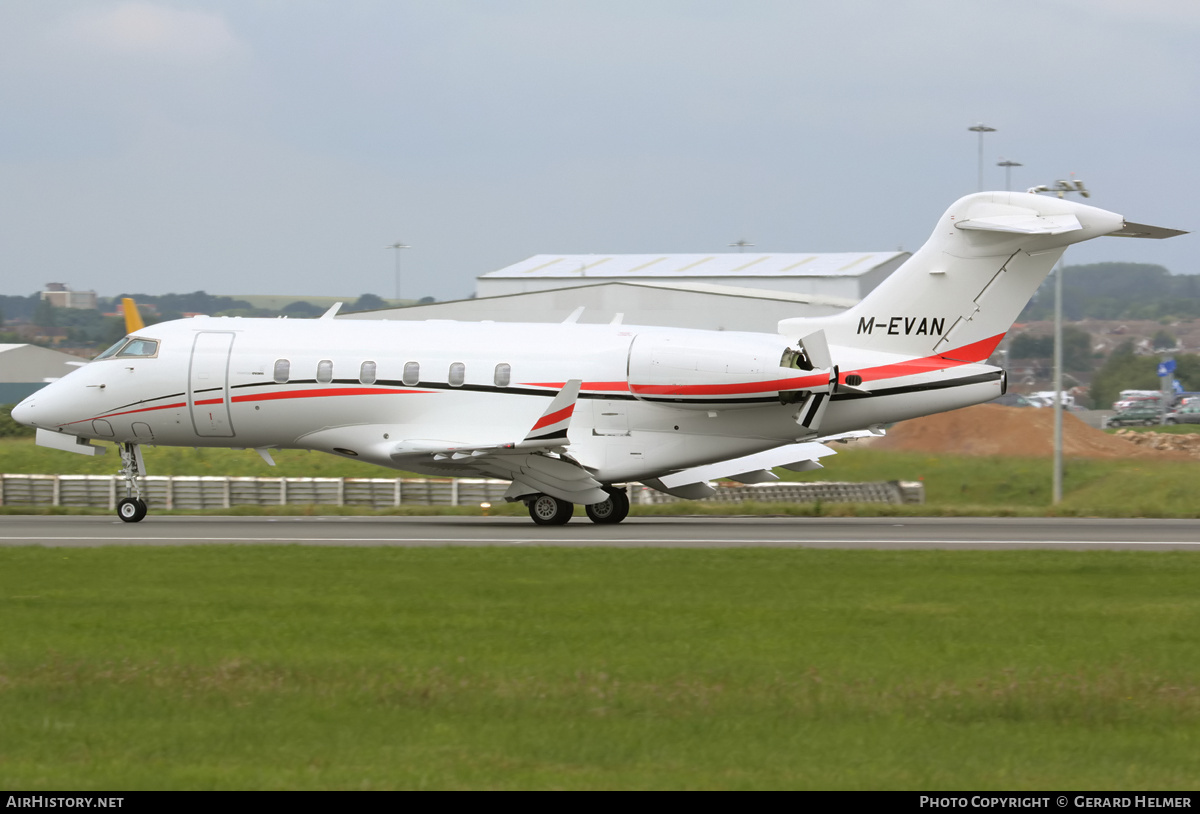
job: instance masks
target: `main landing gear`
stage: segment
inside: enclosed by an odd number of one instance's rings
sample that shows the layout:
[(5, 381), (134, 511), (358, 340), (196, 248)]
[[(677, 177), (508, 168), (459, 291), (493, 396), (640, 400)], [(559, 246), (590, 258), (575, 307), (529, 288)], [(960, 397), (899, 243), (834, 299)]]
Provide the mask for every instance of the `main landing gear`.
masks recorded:
[(119, 474), (124, 478), (127, 495), (117, 503), (117, 515), (123, 522), (140, 522), (146, 515), (148, 510), (147, 503), (142, 499), (139, 479), (144, 471), (144, 464), (139, 444), (125, 442), (120, 445), (122, 468)]
[[(546, 494), (540, 494), (527, 501), (530, 516), (537, 525), (562, 525), (567, 523), (573, 515), (574, 507), (571, 503)], [(609, 495), (608, 499), (600, 503), (586, 505), (585, 510), (588, 517), (592, 522), (600, 524), (616, 524), (625, 519), (629, 512), (630, 504), (626, 490), (610, 486), (603, 487)]]

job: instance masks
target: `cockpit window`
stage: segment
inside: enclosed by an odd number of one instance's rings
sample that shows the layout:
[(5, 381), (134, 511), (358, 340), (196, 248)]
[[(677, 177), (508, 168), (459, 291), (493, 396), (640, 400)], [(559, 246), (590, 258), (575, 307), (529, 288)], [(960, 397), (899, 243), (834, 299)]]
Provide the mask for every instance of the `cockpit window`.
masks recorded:
[(116, 354), (117, 358), (140, 357), (152, 357), (157, 355), (159, 343), (155, 340), (134, 337), (123, 347)]

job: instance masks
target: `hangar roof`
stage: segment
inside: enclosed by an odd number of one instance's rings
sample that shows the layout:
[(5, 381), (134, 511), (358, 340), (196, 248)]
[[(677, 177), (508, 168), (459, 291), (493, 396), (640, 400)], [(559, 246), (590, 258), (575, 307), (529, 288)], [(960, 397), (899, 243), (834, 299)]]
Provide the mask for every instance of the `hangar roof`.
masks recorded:
[(564, 255), (540, 254), (498, 270), (481, 275), (481, 279), (494, 278), (651, 278), (732, 277), (831, 277), (858, 276), (904, 256), (907, 252), (852, 252), (848, 253), (751, 253)]
[(33, 382), (42, 382), (49, 378), (60, 377), (73, 370), (75, 366), (68, 363), (85, 363), (87, 360), (57, 351), (29, 344), (16, 344), (0, 343), (0, 383)]

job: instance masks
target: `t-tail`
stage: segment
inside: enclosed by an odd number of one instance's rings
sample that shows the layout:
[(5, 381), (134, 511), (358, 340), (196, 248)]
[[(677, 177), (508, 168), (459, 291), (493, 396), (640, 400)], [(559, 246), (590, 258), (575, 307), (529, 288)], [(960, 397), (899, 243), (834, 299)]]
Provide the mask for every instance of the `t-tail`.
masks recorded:
[(928, 242), (856, 306), (841, 314), (817, 319), (788, 319), (778, 324), (781, 335), (800, 338), (822, 329), (830, 346), (840, 347), (899, 354), (911, 358), (951, 356), (965, 362), (983, 361), (990, 355), (1068, 246), (1105, 235), (1164, 238), (1184, 232), (1129, 223), (1121, 215), (1068, 200), (1025, 193), (990, 192), (968, 195), (955, 202), (940, 219)]

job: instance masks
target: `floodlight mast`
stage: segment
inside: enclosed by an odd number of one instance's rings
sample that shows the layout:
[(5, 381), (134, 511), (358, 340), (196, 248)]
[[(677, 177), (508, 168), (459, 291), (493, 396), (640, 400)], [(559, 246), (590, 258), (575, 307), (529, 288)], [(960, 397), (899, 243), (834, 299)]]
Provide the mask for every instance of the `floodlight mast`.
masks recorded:
[[(1063, 474), (1062, 363), (1062, 293), (1064, 264), (1061, 257), (1055, 269), (1054, 354), (1053, 358), (1054, 370), (1054, 441), (1052, 503), (1056, 505), (1062, 501)], [(1081, 180), (1072, 178), (1068, 180), (1057, 180), (1054, 186), (1041, 185), (1028, 189), (1028, 193), (1053, 192), (1061, 199), (1068, 193), (1077, 193), (1086, 198), (1091, 195)]]
[(1011, 167), (1020, 167), (1024, 164), (1001, 157), (1001, 159), (997, 164), (997, 166), (1005, 168), (1006, 180), (1005, 191), (1011, 191)]
[(398, 241), (397, 242), (384, 248), (395, 250), (395, 297), (398, 306), (401, 293), (401, 257), (400, 259), (401, 250), (412, 247), (402, 242)]
[(997, 129), (982, 123), (979, 123), (966, 129), (979, 134), (978, 147), (978, 191), (982, 192), (984, 190), (983, 175), (983, 139), (984, 133), (991, 132), (995, 132)]

